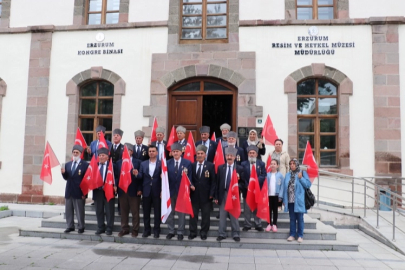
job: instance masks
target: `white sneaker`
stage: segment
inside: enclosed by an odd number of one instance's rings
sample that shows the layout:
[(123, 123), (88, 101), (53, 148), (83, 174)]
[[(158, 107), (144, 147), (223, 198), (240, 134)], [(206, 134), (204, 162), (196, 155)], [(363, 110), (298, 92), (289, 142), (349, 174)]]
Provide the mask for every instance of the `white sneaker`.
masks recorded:
[(277, 232), (278, 230), (276, 225), (272, 225), (274, 226), (272, 228), (273, 232)]
[(297, 240), (298, 243), (302, 243), (303, 242), (303, 238), (301, 237), (300, 236)]
[(265, 231), (267, 232), (270, 232), (272, 229), (271, 225), (270, 224), (266, 227)]
[(288, 242), (290, 242), (296, 239), (292, 236), (289, 236), (287, 239)]

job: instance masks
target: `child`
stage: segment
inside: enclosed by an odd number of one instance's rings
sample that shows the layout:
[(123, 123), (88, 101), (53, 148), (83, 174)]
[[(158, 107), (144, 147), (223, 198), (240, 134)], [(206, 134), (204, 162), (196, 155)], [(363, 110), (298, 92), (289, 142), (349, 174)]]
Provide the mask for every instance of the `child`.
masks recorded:
[[(266, 232), (273, 230), (273, 232), (277, 232), (278, 207), (278, 203), (279, 199), (278, 197), (280, 190), (280, 188), (284, 178), (282, 174), (278, 171), (279, 165), (279, 160), (273, 159), (270, 166), (272, 171), (267, 174), (268, 191), (269, 201), (270, 224), (267, 225)], [(273, 220), (272, 217), (272, 212), (273, 214)]]

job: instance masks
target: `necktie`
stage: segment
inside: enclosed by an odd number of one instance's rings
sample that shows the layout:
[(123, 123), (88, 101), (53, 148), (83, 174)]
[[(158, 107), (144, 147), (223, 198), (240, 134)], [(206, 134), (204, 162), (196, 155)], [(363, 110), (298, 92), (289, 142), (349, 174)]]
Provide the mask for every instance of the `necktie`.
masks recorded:
[(114, 145), (114, 151), (118, 150), (117, 149), (117, 145)]
[(75, 161), (73, 164), (72, 173), (73, 175), (77, 167), (77, 162)]
[(104, 164), (105, 163), (101, 163), (100, 166), (100, 170), (99, 168), (101, 176), (103, 180), (104, 183), (104, 166), (103, 168)]
[(137, 149), (137, 155), (139, 159), (140, 156), (140, 150), (141, 148), (138, 144)]
[(176, 161), (175, 164), (175, 174), (179, 173), (178, 172), (178, 161)]
[(158, 151), (157, 160), (160, 160), (160, 151), (159, 150), (160, 144), (161, 143), (157, 142), (157, 149)]
[(229, 187), (231, 180), (231, 167), (232, 166), (228, 165), (228, 172), (226, 178), (226, 188), (228, 191)]
[(199, 167), (197, 171), (197, 178), (200, 179), (201, 177), (202, 164), (201, 163), (197, 164), (199, 165)]

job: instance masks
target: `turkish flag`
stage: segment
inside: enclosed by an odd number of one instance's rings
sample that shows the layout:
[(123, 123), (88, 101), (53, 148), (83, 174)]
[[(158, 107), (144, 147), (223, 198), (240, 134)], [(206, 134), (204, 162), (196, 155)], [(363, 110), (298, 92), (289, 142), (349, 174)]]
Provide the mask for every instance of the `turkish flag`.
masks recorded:
[(162, 181), (161, 202), (161, 217), (162, 223), (165, 223), (172, 210), (171, 205), (170, 193), (168, 177), (167, 164), (165, 154), (163, 154), (162, 161)]
[(111, 199), (115, 197), (114, 192), (114, 179), (112, 163), (112, 158), (110, 158), (110, 162), (109, 162), (107, 174), (106, 179), (104, 186), (105, 197), (108, 203)]
[(238, 179), (236, 170), (234, 169), (232, 176), (230, 185), (226, 200), (226, 204), (225, 205), (224, 210), (229, 212), (232, 216), (238, 219), (241, 213), (240, 203), (239, 194)]
[(267, 177), (265, 180), (262, 188), (259, 195), (260, 195), (259, 198), (257, 206), (257, 214), (256, 212), (257, 217), (267, 221), (270, 224), (269, 202), (268, 199), (268, 190)]
[(220, 140), (217, 146), (217, 147), (213, 162), (215, 166), (215, 171), (217, 174), (218, 168), (219, 166), (225, 164), (224, 154), (223, 152), (221, 140)]
[(270, 167), (271, 163), (271, 161), (272, 159), (270, 154), (267, 159), (266, 166), (266, 171), (267, 173), (271, 172), (271, 165)]
[[(86, 149), (88, 146), (79, 127), (78, 126), (76, 134), (75, 143), (73, 144), (78, 145), (79, 145), (83, 147), (83, 149)], [(84, 159), (84, 152), (86, 151), (83, 151), (81, 155), (81, 159)]]
[(248, 188), (246, 200), (246, 202), (250, 209), (253, 211), (257, 208), (257, 203), (259, 200), (260, 189), (260, 185), (258, 179), (255, 165), (253, 163), (251, 166), (251, 170)]
[(156, 134), (156, 130), (158, 126), (157, 119), (156, 121), (156, 117), (155, 116), (153, 123), (151, 137), (151, 142), (156, 142), (157, 140)]
[(103, 147), (108, 149), (109, 148), (105, 139), (104, 134), (103, 132), (100, 132), (99, 141), (98, 149), (103, 148)]
[(215, 142), (216, 140), (216, 136), (214, 131), (211, 137), (211, 140)]
[(169, 151), (171, 151), (171, 146), (176, 140), (176, 134), (174, 126), (173, 125), (168, 139), (168, 140), (166, 148)]
[(60, 164), (52, 148), (49, 143), (48, 141), (46, 144), (42, 165), (41, 167), (40, 178), (42, 180), (50, 185), (52, 184), (52, 174), (51, 169), (56, 166)]
[(126, 193), (127, 193), (129, 185), (131, 184), (132, 180), (132, 173), (131, 175), (132, 168), (132, 164), (127, 147), (125, 145), (124, 147), (124, 151), (122, 157), (122, 163), (119, 181), (119, 187)]
[(262, 132), (262, 136), (265, 140), (265, 144), (268, 145), (274, 145), (274, 141), (279, 138), (278, 137), (275, 130), (272, 122), (269, 115), (268, 115), (264, 126)]
[(188, 160), (193, 163), (195, 160), (196, 153), (196, 149), (193, 136), (190, 130), (189, 134), (186, 148), (184, 154), (184, 158)]
[(187, 174), (183, 172), (179, 190), (176, 204), (175, 209), (175, 211), (191, 215), (191, 217), (194, 217), (190, 196), (190, 181), (188, 178)]
[(102, 186), (104, 184), (100, 172), (98, 168), (98, 164), (95, 155), (93, 155), (93, 156), (86, 172), (80, 185), (80, 187), (83, 193), (83, 195), (87, 195), (89, 191), (97, 188)]
[(314, 157), (310, 143), (307, 140), (306, 150), (305, 150), (303, 159), (302, 164), (307, 166), (307, 172), (310, 179), (311, 183), (313, 182), (315, 178), (317, 178), (319, 173), (319, 169)]

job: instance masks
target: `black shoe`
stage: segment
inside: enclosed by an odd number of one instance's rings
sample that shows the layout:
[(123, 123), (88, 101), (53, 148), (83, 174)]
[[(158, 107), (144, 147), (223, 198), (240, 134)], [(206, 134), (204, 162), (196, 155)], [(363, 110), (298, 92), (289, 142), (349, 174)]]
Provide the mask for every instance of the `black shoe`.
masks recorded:
[(201, 240), (206, 240), (207, 238), (207, 236), (205, 235), (201, 235)]
[(178, 235), (177, 238), (179, 241), (182, 241), (184, 237), (183, 235)]
[(160, 237), (159, 234), (155, 233), (154, 236), (155, 239), (158, 239)]
[(174, 237), (174, 234), (170, 233), (166, 236), (166, 239), (170, 240), (171, 239)]
[(196, 238), (196, 235), (191, 235), (191, 233), (188, 237), (189, 240), (193, 240), (192, 239)]
[(142, 235), (143, 238), (146, 238), (152, 234), (149, 232), (144, 232)]
[(233, 237), (233, 240), (236, 242), (240, 242), (240, 237)]
[(80, 234), (84, 233), (84, 229), (78, 229), (78, 233)]
[(92, 201), (91, 206), (94, 206), (96, 204), (93, 202)]
[(220, 218), (219, 213), (216, 217), (216, 219), (219, 219)]
[(98, 230), (94, 233), (97, 235), (101, 235), (99, 234), (105, 233), (105, 230)]
[(261, 227), (256, 227), (255, 230), (261, 232), (263, 232), (265, 230)]
[(112, 234), (112, 231), (106, 231), (106, 235), (109, 236), (113, 235)]
[(247, 232), (248, 231), (252, 228), (249, 227), (245, 227), (241, 230)]
[(218, 236), (216, 240), (218, 241), (222, 241), (222, 240), (226, 239), (226, 237), (220, 236)]
[(73, 228), (68, 228), (63, 232), (65, 233), (69, 233), (73, 231), (75, 231), (75, 229)]

